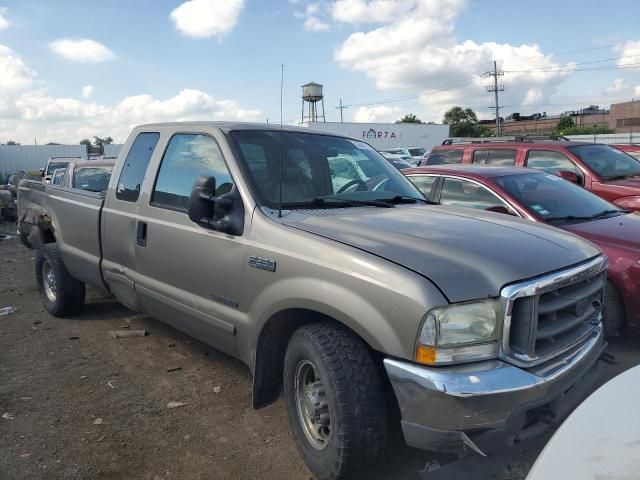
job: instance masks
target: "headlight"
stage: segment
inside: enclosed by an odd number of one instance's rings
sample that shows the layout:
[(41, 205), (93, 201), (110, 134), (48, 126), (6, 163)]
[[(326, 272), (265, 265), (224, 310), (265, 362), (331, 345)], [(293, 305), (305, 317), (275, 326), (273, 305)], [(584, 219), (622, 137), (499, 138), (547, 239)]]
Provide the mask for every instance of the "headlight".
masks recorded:
[(438, 307), (429, 311), (425, 318), (418, 337), (415, 356), (417, 362), (430, 365), (474, 361), (489, 358), (494, 358), (497, 354), (497, 341), (502, 314), (500, 302), (494, 299), (484, 300)]

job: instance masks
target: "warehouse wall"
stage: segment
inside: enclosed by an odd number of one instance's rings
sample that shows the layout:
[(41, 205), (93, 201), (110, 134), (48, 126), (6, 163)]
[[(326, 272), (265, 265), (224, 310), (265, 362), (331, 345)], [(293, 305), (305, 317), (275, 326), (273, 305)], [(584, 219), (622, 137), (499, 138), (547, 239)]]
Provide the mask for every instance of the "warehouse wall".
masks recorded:
[[(51, 157), (81, 157), (86, 158), (86, 146), (80, 145), (0, 145), (0, 174), (5, 175), (17, 172), (21, 170), (26, 171), (35, 171), (45, 166), (47, 160)], [(123, 145), (115, 145), (105, 145), (104, 156), (114, 156), (118, 154)]]

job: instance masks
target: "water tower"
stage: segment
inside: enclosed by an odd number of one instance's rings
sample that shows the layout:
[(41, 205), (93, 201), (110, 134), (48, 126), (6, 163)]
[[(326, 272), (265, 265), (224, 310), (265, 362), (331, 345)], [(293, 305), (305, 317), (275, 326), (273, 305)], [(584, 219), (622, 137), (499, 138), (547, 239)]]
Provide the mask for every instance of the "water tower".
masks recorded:
[[(321, 118), (323, 122), (326, 122), (325, 118), (323, 94), (323, 86), (313, 81), (302, 86), (302, 123), (304, 123), (305, 119), (310, 122), (317, 122)], [(305, 117), (305, 104), (308, 104), (308, 112), (307, 117)], [(320, 102), (321, 110), (321, 114), (318, 110), (318, 102)]]

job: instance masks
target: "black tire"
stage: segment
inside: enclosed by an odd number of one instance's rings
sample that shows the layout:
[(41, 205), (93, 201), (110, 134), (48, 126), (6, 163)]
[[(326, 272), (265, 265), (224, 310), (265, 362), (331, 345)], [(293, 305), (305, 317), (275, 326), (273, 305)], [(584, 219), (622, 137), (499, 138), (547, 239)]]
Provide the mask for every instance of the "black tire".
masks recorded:
[(78, 313), (83, 309), (85, 297), (85, 284), (72, 277), (65, 266), (59, 254), (56, 243), (44, 244), (38, 252), (36, 257), (35, 270), (39, 291), (45, 308), (54, 316), (62, 317)]
[(619, 335), (626, 325), (626, 315), (624, 303), (616, 287), (609, 281), (607, 281), (605, 291), (604, 298), (603, 315), (604, 331), (606, 336), (615, 336)]
[[(337, 324), (323, 322), (305, 326), (295, 331), (287, 347), (284, 365), (284, 386), (285, 402), (291, 429), (301, 455), (312, 473), (320, 480), (333, 480), (347, 478), (372, 466), (385, 449), (387, 432), (387, 415), (383, 390), (378, 372), (370, 351), (361, 339), (347, 329)], [(328, 408), (329, 428), (329, 435), (322, 450), (315, 447), (307, 435), (302, 413), (298, 412), (298, 388), (299, 368), (307, 368), (310, 361), (318, 378), (310, 386), (321, 384), (320, 402), (306, 401), (301, 403), (314, 406), (313, 412), (325, 412), (324, 407)], [(315, 398), (305, 395), (304, 399)]]

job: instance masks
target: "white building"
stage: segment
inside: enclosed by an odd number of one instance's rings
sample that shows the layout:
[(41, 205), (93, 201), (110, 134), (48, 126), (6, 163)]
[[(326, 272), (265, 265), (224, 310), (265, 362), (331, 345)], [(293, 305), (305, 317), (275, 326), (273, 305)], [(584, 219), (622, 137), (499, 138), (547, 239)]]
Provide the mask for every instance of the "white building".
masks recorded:
[(449, 125), (436, 124), (376, 123), (306, 122), (301, 126), (335, 133), (351, 137), (365, 142), (379, 150), (397, 147), (422, 147), (428, 150), (435, 146), (440, 144), (449, 137)]

